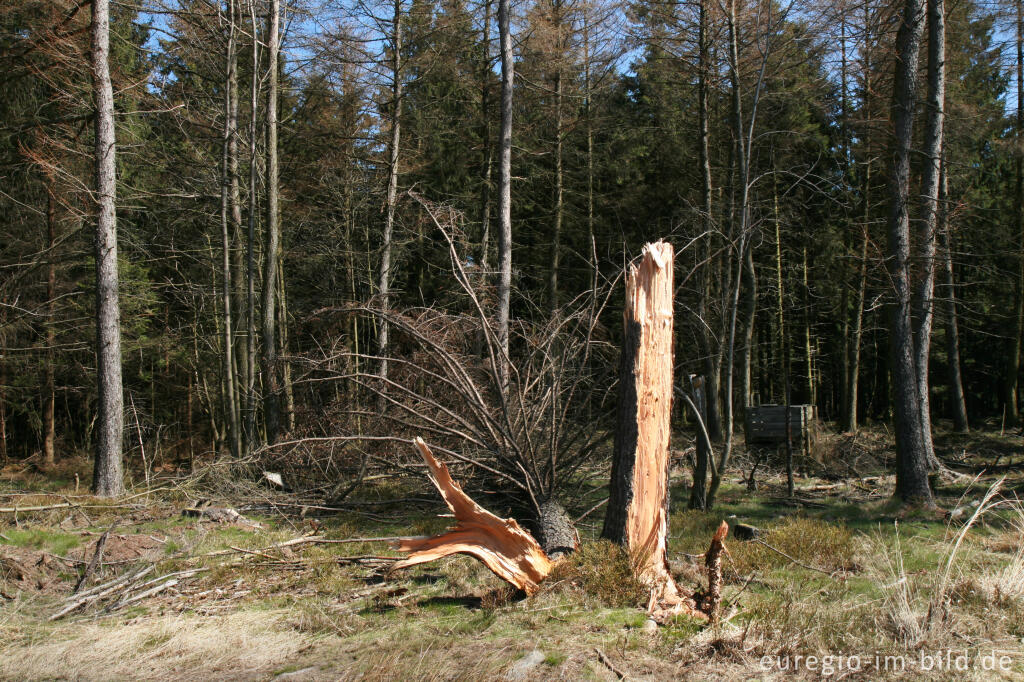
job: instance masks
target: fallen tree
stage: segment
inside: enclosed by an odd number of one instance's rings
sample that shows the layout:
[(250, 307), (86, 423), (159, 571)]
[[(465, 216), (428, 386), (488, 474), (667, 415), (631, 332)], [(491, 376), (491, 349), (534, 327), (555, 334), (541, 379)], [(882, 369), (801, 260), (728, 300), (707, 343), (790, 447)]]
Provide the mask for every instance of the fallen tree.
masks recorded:
[[(619, 407), (610, 501), (602, 536), (626, 547), (638, 578), (651, 590), (647, 610), (651, 618), (662, 623), (677, 614), (715, 620), (720, 602), (722, 578), (721, 562), (728, 525), (722, 521), (705, 556), (709, 590), (703, 595), (677, 586), (668, 567), (669, 446), (673, 359), (672, 327), (673, 293), (672, 270), (673, 248), (662, 241), (645, 246), (639, 265), (631, 265), (626, 279), (625, 336), (620, 367)], [(477, 505), (451, 477), (446, 466), (435, 458), (423, 439), (413, 440), (428, 468), (431, 479), (455, 517), (456, 526), (443, 534), (428, 538), (402, 539), (396, 547), (410, 556), (393, 564), (393, 569), (401, 569), (458, 553), (473, 555), (501, 578), (532, 595), (555, 565), (535, 539), (513, 519), (502, 519)]]

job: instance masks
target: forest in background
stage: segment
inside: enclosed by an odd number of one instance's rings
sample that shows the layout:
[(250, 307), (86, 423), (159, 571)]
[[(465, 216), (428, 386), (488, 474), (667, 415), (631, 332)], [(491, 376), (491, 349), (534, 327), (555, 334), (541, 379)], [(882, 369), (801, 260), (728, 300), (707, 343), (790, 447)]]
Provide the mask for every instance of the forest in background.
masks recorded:
[[(915, 290), (933, 267), (935, 294), (922, 296), (935, 329), (925, 374), (932, 417), (965, 431), (969, 422), (1016, 426), (1024, 302), (1020, 3), (931, 2), (943, 19), (944, 129), (936, 155), (928, 128), (935, 34), (922, 2), (567, 2), (507, 3), (415, 0), (328, 3), (261, 1), (112, 3), (109, 60), (116, 140), (116, 215), (124, 417), (106, 432), (97, 388), (94, 151), (97, 133), (88, 3), (23, 0), (0, 9), (2, 228), (0, 294), (0, 460), (38, 456), (44, 465), (115, 439), (133, 461), (228, 451), (237, 457), (287, 450), (331, 480), (350, 478), (426, 427), (445, 442), (518, 465), (525, 430), (545, 434), (525, 446), (532, 461), (550, 459), (550, 470), (524, 473), (547, 498), (600, 449), (615, 401), (615, 349), (621, 339), (621, 270), (646, 242), (662, 237), (676, 244), (676, 375), (706, 377), (708, 433), (726, 444), (746, 405), (808, 402), (843, 431), (894, 417), (890, 314), (897, 298), (886, 231), (893, 219), (894, 151), (910, 129), (899, 124), (901, 28), (911, 9), (919, 14), (909, 150), (910, 282)], [(457, 364), (508, 387), (501, 362), (487, 366), (487, 347), (509, 352), (525, 425), (482, 439), (493, 410), (509, 412), (507, 396), (468, 397), (437, 379)], [(501, 181), (502, 95), (510, 99), (511, 131), (507, 248)], [(502, 88), (504, 63), (515, 64), (511, 88)], [(477, 314), (505, 331), (490, 339)], [(498, 45), (504, 6), (510, 44)], [(450, 407), (452, 394), (476, 406)]]

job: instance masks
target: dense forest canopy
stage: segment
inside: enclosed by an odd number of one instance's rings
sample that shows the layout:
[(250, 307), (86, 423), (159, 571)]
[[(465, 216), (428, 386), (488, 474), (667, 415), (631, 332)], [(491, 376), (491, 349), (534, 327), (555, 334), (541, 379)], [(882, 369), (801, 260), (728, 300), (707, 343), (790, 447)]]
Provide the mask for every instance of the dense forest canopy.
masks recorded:
[[(396, 433), (447, 415), (446, 390), (421, 373), (448, 357), (487, 357), (475, 314), (501, 315), (503, 257), (510, 256), (509, 354), (539, 376), (573, 367), (572, 419), (598, 421), (613, 401), (614, 348), (621, 336), (620, 272), (646, 242), (664, 238), (676, 245), (676, 376), (706, 376), (708, 432), (718, 442), (746, 405), (807, 402), (844, 430), (894, 417), (889, 312), (896, 302), (890, 243), (899, 92), (904, 4), (882, 0), (686, 2), (535, 0), (510, 3), (511, 90), (503, 90), (500, 15), (506, 4), (484, 0), (301, 1), (281, 0), (112, 2), (109, 61), (116, 139), (116, 213), (125, 448), (151, 443), (182, 459), (221, 449), (246, 454), (274, 441)], [(93, 157), (97, 132), (88, 2), (16, 0), (0, 8), (0, 458), (53, 457), (92, 449), (97, 437), (96, 274), (93, 259), (97, 204)], [(924, 364), (933, 421), (1018, 423), (1024, 296), (1020, 4), (954, 0), (944, 5), (944, 124), (939, 147), (928, 146), (935, 20), (921, 18), (909, 144), (910, 287), (933, 271)], [(503, 247), (501, 204), (502, 103), (511, 104), (510, 250)], [(546, 343), (570, 360), (536, 359)], [(573, 329), (598, 350), (573, 351)], [(554, 474), (537, 473), (534, 485), (555, 487)], [(451, 436), (462, 412), (440, 429)], [(937, 210), (926, 197), (937, 186)]]

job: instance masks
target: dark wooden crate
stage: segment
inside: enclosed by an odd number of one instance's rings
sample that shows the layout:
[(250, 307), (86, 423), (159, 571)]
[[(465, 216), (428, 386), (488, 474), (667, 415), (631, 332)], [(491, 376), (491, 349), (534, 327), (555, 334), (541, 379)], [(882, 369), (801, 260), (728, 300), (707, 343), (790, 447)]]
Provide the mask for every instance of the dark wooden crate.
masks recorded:
[[(746, 441), (748, 445), (777, 445), (785, 443), (787, 430), (786, 423), (786, 405), (761, 405), (746, 408), (744, 422)], [(790, 427), (793, 445), (809, 453), (814, 443), (817, 432), (815, 407), (811, 405), (790, 405)]]

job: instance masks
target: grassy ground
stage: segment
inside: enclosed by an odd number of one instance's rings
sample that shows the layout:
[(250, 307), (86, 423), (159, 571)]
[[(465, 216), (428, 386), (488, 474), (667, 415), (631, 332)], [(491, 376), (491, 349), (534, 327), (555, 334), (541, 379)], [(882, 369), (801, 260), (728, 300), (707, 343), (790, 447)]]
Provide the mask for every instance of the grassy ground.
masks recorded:
[[(335, 514), (287, 506), (291, 498), (263, 493), (260, 507), (248, 495), (212, 501), (239, 509), (260, 528), (181, 516), (202, 492), (179, 484), (114, 505), (74, 495), (74, 463), (57, 486), (30, 472), (8, 470), (0, 481), (0, 508), (76, 504), (49, 510), (0, 514), (0, 679), (539, 679), (696, 678), (711, 679), (833, 678), (1020, 679), (1024, 671), (1024, 513), (1002, 504), (971, 518), (990, 486), (1005, 475), (997, 500), (1024, 495), (1020, 438), (992, 435), (938, 437), (939, 454), (963, 477), (948, 477), (937, 487), (941, 508), (965, 510), (953, 520), (939, 512), (902, 510), (890, 500), (894, 480), (883, 472), (892, 450), (882, 433), (831, 437), (823, 449), (824, 466), (809, 466), (794, 498), (787, 498), (784, 478), (764, 468), (754, 493), (742, 482), (748, 472), (732, 471), (714, 513), (677, 511), (671, 515), (670, 558), (680, 584), (698, 589), (704, 579), (700, 556), (721, 519), (755, 525), (765, 531), (761, 542), (727, 541), (725, 622), (714, 628), (683, 618), (660, 628), (645, 626), (644, 596), (618, 549), (594, 539), (600, 529), (599, 511), (579, 524), (585, 549), (559, 568), (537, 596), (520, 599), (473, 559), (458, 557), (389, 576), (386, 557), (398, 556), (384, 542), (271, 547), (310, 532), (332, 539), (426, 534), (442, 530), (449, 521), (428, 490), (395, 487), (359, 491), (361, 499), (419, 498)], [(103, 564), (82, 590), (153, 565), (145, 580), (188, 570), (173, 587), (118, 607), (119, 591), (53, 621), (93, 554), (99, 537), (116, 523), (104, 546)], [(686, 475), (675, 474), (672, 509), (685, 510)]]

